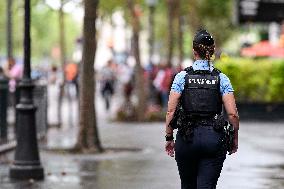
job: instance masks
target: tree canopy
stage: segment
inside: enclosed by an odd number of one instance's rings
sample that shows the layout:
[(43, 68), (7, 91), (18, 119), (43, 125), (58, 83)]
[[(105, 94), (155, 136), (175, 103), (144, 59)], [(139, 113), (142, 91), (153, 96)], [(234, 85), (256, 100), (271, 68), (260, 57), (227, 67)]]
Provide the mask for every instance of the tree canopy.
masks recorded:
[[(175, 14), (183, 17), (184, 23), (183, 29), (184, 31), (184, 44), (186, 53), (187, 55), (190, 48), (189, 40), (196, 29), (200, 27), (203, 27), (213, 34), (219, 47), (226, 41), (233, 31), (231, 22), (232, 6), (233, 0), (179, 0), (180, 7)], [(32, 22), (31, 26), (32, 36), (32, 56), (39, 58), (50, 53), (52, 48), (58, 46), (59, 42), (59, 26), (57, 10), (54, 10), (47, 6), (45, 0), (32, 0)], [(16, 56), (22, 56), (23, 22), (22, 22), (24, 13), (23, 6), (23, 2), (19, 0), (13, 0), (13, 40), (14, 51)], [(155, 28), (156, 40), (161, 47), (164, 40), (167, 35), (167, 2), (159, 0), (156, 6), (155, 22), (158, 27)], [(66, 36), (67, 58), (70, 58), (74, 46), (76, 38), (80, 37), (81, 33), (81, 25), (77, 23), (70, 13), (66, 13)], [(115, 10), (120, 9), (125, 12), (126, 20), (129, 24), (130, 16), (126, 0), (105, 0), (99, 2), (99, 9), (98, 13), (101, 18), (111, 16)], [(6, 1), (0, 1), (0, 55), (5, 57), (6, 51)], [(141, 28), (143, 29), (147, 28), (148, 21), (147, 23), (148, 8), (144, 0), (133, 0), (135, 4), (140, 5), (142, 13), (141, 16)], [(173, 38), (178, 38), (176, 32)], [(163, 54), (163, 49), (161, 49), (161, 53)], [(175, 49), (178, 47), (175, 44)]]
[[(57, 47), (59, 43), (59, 26), (58, 15), (57, 10), (54, 10), (47, 6), (44, 1), (37, 0), (33, 0), (31, 4), (32, 11), (31, 24), (32, 50), (32, 54), (33, 58), (39, 58), (50, 55), (51, 51), (53, 47)], [(14, 0), (12, 10), (13, 36), (13, 44), (15, 56), (21, 57), (23, 52), (23, 22), (24, 16), (23, 1), (18, 0)], [(67, 54), (69, 58), (71, 57), (75, 42), (77, 37), (81, 36), (81, 26), (74, 19), (70, 13), (66, 13), (66, 40)], [(6, 1), (0, 1), (0, 55), (5, 57), (6, 53)]]

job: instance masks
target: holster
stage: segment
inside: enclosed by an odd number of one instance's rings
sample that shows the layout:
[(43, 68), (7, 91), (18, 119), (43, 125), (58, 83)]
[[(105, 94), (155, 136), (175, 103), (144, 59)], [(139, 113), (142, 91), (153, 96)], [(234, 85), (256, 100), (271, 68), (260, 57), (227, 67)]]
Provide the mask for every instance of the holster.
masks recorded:
[(217, 115), (214, 120), (216, 120), (212, 123), (214, 123), (213, 128), (218, 132), (224, 132), (225, 145), (226, 147), (227, 152), (231, 152), (233, 148), (234, 142), (234, 129), (233, 125), (226, 121), (223, 115)]
[(225, 127), (225, 136), (226, 146), (227, 152), (231, 152), (233, 148), (234, 144), (234, 129), (233, 125), (228, 123)]
[(223, 115), (224, 114), (219, 114), (221, 115), (217, 115), (214, 117), (212, 123), (213, 121), (213, 126), (215, 130), (219, 132), (224, 131), (224, 128), (227, 124), (228, 126), (228, 121), (226, 121)]

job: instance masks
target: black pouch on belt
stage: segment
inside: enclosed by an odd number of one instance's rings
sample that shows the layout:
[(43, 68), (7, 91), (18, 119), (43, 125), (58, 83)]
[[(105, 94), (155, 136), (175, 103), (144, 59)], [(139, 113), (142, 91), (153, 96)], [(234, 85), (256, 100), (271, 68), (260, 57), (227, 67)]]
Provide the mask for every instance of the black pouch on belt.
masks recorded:
[(229, 153), (233, 150), (234, 144), (234, 129), (233, 125), (228, 123), (225, 127), (225, 133), (226, 147), (228, 153), (229, 151)]
[(224, 131), (224, 128), (227, 124), (228, 126), (228, 120), (227, 122), (222, 114), (220, 115), (216, 115), (213, 120), (213, 126), (215, 130), (219, 132)]

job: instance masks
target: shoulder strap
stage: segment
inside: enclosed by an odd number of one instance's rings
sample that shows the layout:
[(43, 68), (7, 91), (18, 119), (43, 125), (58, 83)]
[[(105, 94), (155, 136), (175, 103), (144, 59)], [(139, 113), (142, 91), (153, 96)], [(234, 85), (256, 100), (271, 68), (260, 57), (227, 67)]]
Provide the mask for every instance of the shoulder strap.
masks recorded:
[(186, 70), (185, 78), (184, 76), (185, 82), (184, 88), (185, 90), (188, 86), (188, 82), (185, 81), (188, 81), (189, 77), (189, 75), (193, 75), (194, 73), (193, 67), (191, 66), (184, 69), (185, 72)]
[(183, 70), (186, 71), (187, 74), (192, 75), (194, 74), (194, 71), (192, 66), (188, 67)]
[(211, 74), (213, 75), (211, 76), (219, 76), (220, 73), (222, 73), (219, 69), (215, 68), (213, 69)]
[[(220, 73), (222, 73), (219, 69), (215, 68), (213, 69), (211, 74), (213, 75), (211, 76), (218, 76), (218, 88), (220, 88), (221, 82), (220, 77)], [(220, 92), (220, 96), (221, 98), (221, 94)]]

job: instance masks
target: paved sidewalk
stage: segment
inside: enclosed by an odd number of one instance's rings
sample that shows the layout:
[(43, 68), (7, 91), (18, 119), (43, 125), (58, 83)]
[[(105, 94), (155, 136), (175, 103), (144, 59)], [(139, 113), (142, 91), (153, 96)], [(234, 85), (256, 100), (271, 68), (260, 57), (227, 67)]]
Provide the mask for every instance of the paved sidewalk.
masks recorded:
[[(180, 188), (179, 179), (176, 165), (174, 159), (166, 156), (163, 149), (164, 143), (163, 123), (136, 124), (110, 123), (102, 120), (99, 125), (102, 143), (105, 148), (120, 148), (129, 149), (130, 151), (113, 152), (97, 155), (76, 155), (60, 153), (54, 153), (46, 151), (41, 151), (41, 156), (42, 162), (45, 168), (46, 177), (44, 181), (40, 182), (17, 182), (9, 180), (8, 175), (8, 164), (4, 163), (0, 164), (0, 177), (1, 189), (59, 189), (63, 188), (74, 189), (158, 189), (171, 188), (175, 189)], [(283, 139), (284, 133), (284, 128), (283, 123), (242, 123), (240, 134), (240, 148), (238, 154), (227, 157), (217, 189), (284, 189), (284, 143)], [(66, 147), (66, 144), (73, 144), (77, 129), (73, 128), (64, 133), (53, 131), (49, 133), (50, 140), (49, 146), (56, 144)], [(8, 154), (6, 159), (8, 162), (13, 159), (12, 154)]]
[[(99, 130), (101, 141), (104, 148), (109, 148), (120, 149), (123, 151), (92, 155), (80, 155), (76, 154), (57, 153), (41, 149), (41, 160), (45, 170), (45, 180), (40, 182), (36, 182), (32, 180), (20, 182), (10, 180), (8, 175), (9, 169), (9, 164), (13, 159), (13, 153), (6, 154), (5, 156), (0, 156), (0, 189), (64, 189), (62, 188), (74, 189), (176, 189), (180, 188), (179, 177), (175, 161), (174, 159), (167, 156), (164, 151), (164, 123), (146, 123), (140, 124), (128, 123), (116, 123), (107, 121), (108, 117), (112, 117), (120, 101), (113, 100), (114, 104), (110, 113), (103, 109), (103, 101), (97, 96), (97, 103)], [(241, 123), (239, 151), (237, 154), (227, 157), (218, 185), (217, 189), (284, 189), (284, 123), (265, 123), (257, 122), (255, 123)], [(54, 128), (49, 130), (47, 148), (66, 148), (71, 147), (75, 144), (78, 128), (75, 124), (72, 126), (68, 125), (68, 114), (65, 114), (64, 121), (64, 125), (60, 131)], [(64, 112), (68, 112), (68, 105), (63, 107)], [(78, 118), (74, 117), (75, 123)], [(74, 103), (74, 110), (77, 109)], [(76, 111), (72, 113), (77, 115)]]

